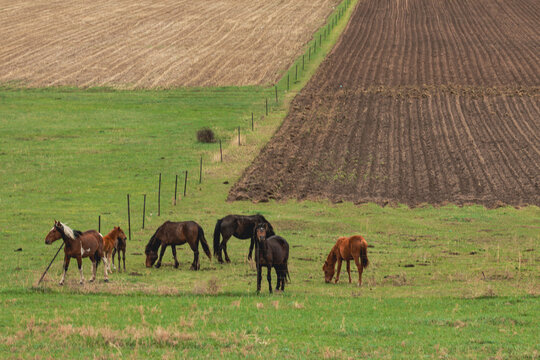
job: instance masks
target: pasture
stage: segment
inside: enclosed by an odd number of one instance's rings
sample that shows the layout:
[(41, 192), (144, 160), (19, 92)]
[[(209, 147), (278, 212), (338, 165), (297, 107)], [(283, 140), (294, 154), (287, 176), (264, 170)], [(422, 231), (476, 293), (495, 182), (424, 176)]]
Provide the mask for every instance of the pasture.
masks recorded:
[[(539, 350), (535, 335), (538, 322), (539, 267), (538, 207), (486, 209), (480, 206), (419, 207), (337, 204), (326, 202), (225, 202), (231, 184), (269, 136), (269, 127), (279, 125), (280, 110), (258, 123), (238, 148), (234, 133), (265, 89), (231, 89), (140, 92), (61, 90), (2, 90), (1, 246), (5, 255), (0, 263), (1, 337), (0, 347), (3, 357), (50, 357), (68, 351), (99, 357), (181, 356), (265, 357), (283, 354), (291, 358), (307, 357), (320, 358), (425, 356), (479, 357), (534, 358)], [(255, 296), (255, 268), (245, 260), (250, 242), (233, 238), (228, 242), (232, 264), (220, 265), (201, 256), (201, 271), (188, 271), (193, 255), (186, 247), (178, 247), (180, 268), (175, 270), (169, 249), (159, 270), (145, 268), (144, 246), (157, 227), (165, 220), (195, 220), (201, 224), (210, 243), (216, 219), (230, 213), (262, 213), (291, 244), (290, 281), (284, 294)], [(132, 238), (127, 243), (126, 273), (112, 273), (107, 284), (98, 270), (98, 283), (79, 286), (77, 269), (72, 264), (64, 287), (57, 286), (61, 273), (61, 259), (57, 259), (41, 287), (34, 286), (59, 244), (46, 246), (43, 241), (55, 217), (80, 230), (97, 228), (97, 215), (102, 214), (102, 233), (117, 225), (127, 228), (126, 193), (131, 193)], [(371, 265), (365, 271), (362, 288), (347, 284), (343, 268), (340, 284), (325, 284), (321, 266), (338, 235), (361, 233), (372, 247), (367, 250)], [(173, 205), (174, 174), (184, 169), (197, 174), (199, 153), (205, 159), (202, 185), (189, 179), (187, 196)], [(225, 141), (224, 164), (216, 160), (217, 144), (196, 144), (195, 130), (211, 118), (213, 128)], [(157, 216), (157, 181), (160, 170), (163, 176), (161, 217)], [(147, 193), (147, 215), (145, 229), (141, 230), (142, 194)], [(90, 262), (82, 261), (86, 278), (90, 273)]]
[[(83, 90), (70, 88), (40, 89), (0, 88), (0, 238), (0, 358), (143, 358), (183, 358), (187, 357), (344, 359), (351, 358), (538, 358), (540, 347), (537, 338), (539, 311), (539, 207), (531, 206), (522, 208), (504, 207), (489, 210), (481, 206), (422, 206), (412, 209), (403, 205), (386, 206), (318, 201), (227, 202), (230, 188), (284, 120), (293, 96), (303, 87), (344, 26), (343, 20), (289, 93), (284, 91), (282, 78), (277, 104), (273, 101), (274, 89), (255, 87), (236, 87), (122, 91), (100, 88)], [(290, 282), (283, 293), (268, 295), (263, 278), (263, 291), (257, 297), (255, 266), (246, 260), (249, 241), (232, 238), (227, 245), (232, 262), (222, 265), (201, 255), (201, 271), (189, 271), (193, 253), (186, 246), (178, 247), (179, 269), (174, 269), (171, 251), (167, 249), (161, 269), (145, 268), (144, 247), (155, 230), (166, 220), (193, 220), (201, 224), (210, 244), (216, 219), (232, 213), (263, 214), (290, 244)], [(60, 288), (61, 260), (57, 259), (40, 287), (35, 284), (59, 245), (45, 246), (44, 238), (56, 218), (79, 230), (96, 229), (99, 214), (102, 234), (119, 225), (127, 232), (126, 194), (130, 193), (132, 237), (127, 240), (126, 272), (113, 272), (106, 284), (99, 266), (96, 283), (79, 285), (77, 267), (71, 266), (64, 286)], [(339, 284), (325, 284), (321, 266), (338, 236), (360, 234), (367, 239), (370, 265), (364, 272), (362, 288), (348, 283), (344, 267)], [(223, 164), (219, 155), (219, 144), (198, 144), (195, 133), (205, 125), (213, 129), (223, 146)], [(161, 214), (157, 216), (158, 174), (162, 173)], [(183, 197), (182, 174), (188, 169), (187, 195)], [(174, 206), (174, 180), (179, 174), (179, 196)], [(142, 230), (143, 194), (147, 195), (145, 226)], [(89, 278), (91, 264), (83, 258), (84, 277)], [(204, 159), (201, 185), (198, 178), (200, 155)], [(265, 116), (265, 99), (269, 99), (270, 113)], [(255, 112), (255, 127), (251, 132), (251, 112)], [(240, 147), (237, 136), (238, 126), (241, 130)]]

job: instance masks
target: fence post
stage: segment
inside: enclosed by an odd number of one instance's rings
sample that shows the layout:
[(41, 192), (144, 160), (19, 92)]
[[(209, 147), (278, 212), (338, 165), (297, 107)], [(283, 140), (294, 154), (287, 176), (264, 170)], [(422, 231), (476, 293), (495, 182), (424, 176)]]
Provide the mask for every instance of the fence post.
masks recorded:
[(268, 98), (265, 99), (266, 103), (265, 101), (266, 112), (266, 116), (268, 116)]
[(202, 182), (202, 154), (200, 157), (200, 173), (199, 184), (203, 183)]
[(175, 183), (174, 200), (174, 204), (176, 207), (177, 201), (177, 188), (178, 176), (176, 173), (175, 178)]
[(99, 215), (98, 218), (98, 232), (101, 233), (101, 215)]
[(275, 89), (275, 98), (277, 104), (278, 102), (278, 89), (276, 84)]
[(241, 140), (240, 127), (238, 127), (238, 146), (241, 146)]
[(159, 174), (158, 191), (158, 216), (160, 216), (160, 199), (161, 183), (161, 173)]
[(287, 73), (287, 90), (288, 92), (290, 87), (289, 86), (289, 73)]
[(222, 149), (222, 142), (220, 138), (219, 142), (220, 148), (220, 162), (223, 162)]
[(130, 215), (130, 196), (131, 195), (127, 194), (127, 200), (128, 218), (128, 224), (129, 240), (131, 240), (132, 239), (131, 234)]
[(186, 170), (185, 173), (185, 177), (184, 192), (184, 197), (186, 197), (187, 180), (188, 174), (188, 170)]
[(146, 194), (144, 194), (143, 197), (143, 210), (142, 225), (142, 229), (144, 229), (145, 219), (145, 212), (146, 198)]

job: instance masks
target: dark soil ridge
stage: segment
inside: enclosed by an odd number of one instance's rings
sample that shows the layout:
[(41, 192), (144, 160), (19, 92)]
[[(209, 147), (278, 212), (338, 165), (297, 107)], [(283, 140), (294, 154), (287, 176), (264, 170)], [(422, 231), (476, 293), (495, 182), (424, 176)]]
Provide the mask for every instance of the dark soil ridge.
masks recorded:
[(534, 29), (540, 5), (532, 0), (522, 0), (496, 5), (504, 8), (503, 13), (496, 9), (494, 0), (434, 3), (428, 0), (386, 3), (375, 0), (367, 0), (359, 3), (347, 28), (335, 48), (303, 90), (292, 102), (290, 112), (277, 132), (231, 190), (227, 199), (261, 201), (295, 199), (346, 201), (357, 203), (374, 202), (382, 205), (403, 203), (413, 207), (425, 204), (481, 204), (487, 207), (540, 205), (540, 33)]

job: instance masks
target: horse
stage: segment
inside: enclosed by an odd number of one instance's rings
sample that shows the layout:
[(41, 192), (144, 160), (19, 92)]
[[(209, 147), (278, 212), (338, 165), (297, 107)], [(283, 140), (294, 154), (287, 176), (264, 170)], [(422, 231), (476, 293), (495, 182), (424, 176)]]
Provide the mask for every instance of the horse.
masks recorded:
[(108, 234), (103, 237), (103, 245), (105, 256), (108, 261), (108, 268), (111, 272), (111, 257), (112, 259), (112, 265), (115, 270), (116, 268), (114, 262), (114, 257), (117, 250), (118, 252), (118, 259), (119, 269), (120, 269), (121, 251), (123, 251), (123, 256), (124, 272), (125, 270), (125, 257), (126, 241), (127, 237), (121, 228), (118, 226), (113, 228)]
[(211, 254), (210, 249), (204, 235), (204, 231), (200, 225), (193, 221), (177, 222), (166, 221), (159, 227), (151, 238), (146, 246), (145, 252), (146, 256), (146, 267), (152, 267), (158, 258), (157, 251), (161, 245), (161, 251), (159, 255), (159, 259), (155, 266), (158, 269), (161, 265), (162, 259), (167, 246), (171, 246), (173, 255), (175, 262), (174, 267), (178, 269), (179, 263), (176, 254), (176, 245), (181, 245), (188, 242), (194, 254), (194, 259), (190, 269), (193, 270), (199, 270), (200, 268), (198, 247), (200, 242), (204, 251), (211, 261)]
[(64, 284), (66, 273), (68, 269), (71, 258), (76, 258), (80, 274), (80, 284), (84, 283), (82, 267), (82, 258), (89, 257), (93, 265), (93, 275), (90, 282), (95, 282), (97, 266), (102, 258), (104, 262), (104, 280), (108, 283), (107, 264), (107, 260), (104, 256), (103, 247), (103, 238), (97, 231), (91, 230), (84, 232), (73, 230), (65, 224), (55, 220), (54, 225), (45, 238), (45, 243), (49, 245), (61, 238), (64, 242), (64, 251), (65, 255), (64, 259), (63, 268), (64, 269), (60, 285)]
[[(223, 263), (222, 250), (225, 256), (225, 261), (230, 263), (230, 259), (227, 252), (227, 243), (230, 237), (233, 236), (239, 239), (246, 239), (251, 238), (248, 259), (252, 259), (252, 253), (254, 245), (254, 229), (256, 224), (261, 223), (268, 223), (268, 236), (276, 235), (275, 234), (272, 226), (262, 215), (259, 214), (248, 216), (240, 215), (229, 215), (217, 221), (214, 232), (214, 254), (220, 263)], [(223, 238), (223, 240), (220, 244), (220, 234)]]
[(367, 267), (369, 263), (367, 255), (367, 242), (363, 237), (359, 235), (348, 237), (340, 237), (331, 250), (323, 266), (323, 270), (325, 274), (325, 282), (330, 283), (334, 275), (335, 267), (335, 263), (338, 262), (337, 275), (335, 281), (336, 284), (339, 280), (342, 262), (343, 260), (347, 260), (347, 270), (349, 278), (349, 283), (351, 283), (350, 260), (354, 260), (359, 272), (358, 286), (361, 286), (363, 269)]
[(277, 282), (276, 291), (284, 291), (286, 277), (289, 277), (288, 266), (289, 246), (286, 240), (280, 236), (274, 235), (267, 237), (270, 232), (270, 228), (268, 223), (260, 223), (255, 226), (254, 235), (256, 251), (257, 279), (257, 294), (260, 294), (262, 275), (262, 266), (267, 266), (267, 278), (269, 286), (269, 292), (272, 293), (271, 276), (271, 271), (272, 267), (275, 269), (277, 277)]

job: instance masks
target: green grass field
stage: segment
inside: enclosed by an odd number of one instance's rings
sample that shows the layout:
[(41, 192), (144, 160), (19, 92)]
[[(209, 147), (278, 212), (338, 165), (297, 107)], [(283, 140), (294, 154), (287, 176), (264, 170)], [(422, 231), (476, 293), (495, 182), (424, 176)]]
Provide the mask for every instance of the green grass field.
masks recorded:
[[(534, 359), (540, 356), (538, 333), (540, 314), (540, 209), (536, 207), (486, 209), (477, 205), (411, 208), (312, 202), (226, 203), (227, 191), (283, 120), (289, 102), (328, 51), (344, 25), (343, 19), (298, 82), (286, 93), (281, 81), (277, 105), (273, 88), (182, 89), (162, 91), (118, 91), (103, 89), (0, 89), (0, 244), (3, 254), (0, 266), (0, 358), (185, 358), (189, 357), (262, 358), (457, 358)], [(188, 271), (193, 253), (185, 246), (179, 248), (180, 269), (174, 269), (171, 251), (167, 251), (162, 269), (147, 269), (144, 265), (144, 246), (157, 227), (165, 220), (200, 222), (210, 244), (216, 219), (231, 213), (253, 214), (262, 212), (291, 246), (290, 266), (291, 280), (283, 294), (268, 295), (264, 276), (262, 295), (255, 295), (255, 266), (246, 260), (249, 241), (232, 238), (228, 243), (232, 264), (221, 265), (201, 256), (201, 272)], [(41, 286), (35, 284), (60, 244), (44, 245), (44, 238), (56, 218), (81, 231), (96, 227), (101, 214), (103, 234), (118, 224), (127, 231), (126, 195), (130, 193), (132, 238), (128, 241), (126, 273), (113, 273), (105, 284), (100, 266), (97, 283), (79, 285), (76, 265), (72, 261), (65, 286), (59, 287), (62, 257), (58, 257)], [(370, 263), (361, 288), (348, 283), (344, 266), (339, 284), (325, 284), (321, 267), (337, 236), (361, 234), (368, 240)], [(219, 144), (198, 144), (195, 132), (204, 126), (210, 126), (222, 141), (225, 161), (220, 163)], [(161, 216), (157, 216), (158, 173), (162, 174)], [(147, 194), (145, 229), (141, 229), (143, 194)], [(174, 179), (178, 173), (180, 197), (174, 207)], [(203, 183), (198, 184), (199, 158), (203, 157)], [(90, 261), (82, 260), (86, 279), (90, 278)], [(185, 169), (188, 173), (187, 197), (182, 195)], [(270, 105), (270, 116), (264, 116), (266, 97)], [(251, 111), (255, 119), (255, 130), (251, 132)], [(236, 135), (241, 126), (241, 147)]]

